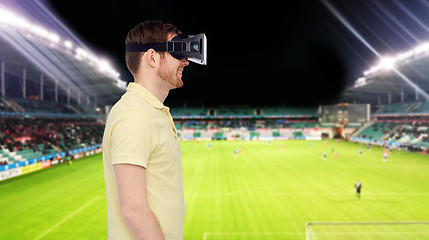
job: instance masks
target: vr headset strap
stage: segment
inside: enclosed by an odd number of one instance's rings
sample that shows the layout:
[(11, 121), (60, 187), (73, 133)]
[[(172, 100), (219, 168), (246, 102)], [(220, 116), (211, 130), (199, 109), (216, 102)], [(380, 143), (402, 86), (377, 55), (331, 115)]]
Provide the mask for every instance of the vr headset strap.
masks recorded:
[(184, 51), (182, 42), (176, 42), (170, 41), (168, 42), (159, 42), (143, 44), (135, 43), (126, 43), (126, 52), (145, 52), (149, 50), (149, 49), (153, 49), (158, 52), (180, 52)]

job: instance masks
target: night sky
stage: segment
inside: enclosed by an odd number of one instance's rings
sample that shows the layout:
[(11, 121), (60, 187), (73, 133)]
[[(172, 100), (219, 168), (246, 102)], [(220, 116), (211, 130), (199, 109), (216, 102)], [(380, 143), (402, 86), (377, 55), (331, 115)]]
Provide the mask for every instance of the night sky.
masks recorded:
[(379, 54), (386, 55), (408, 50), (429, 38), (429, 28), (424, 23), (429, 23), (429, 3), (424, 0), (401, 1), (391, 0), (380, 1), (354, 0), (317, 1), (313, 0), (289, 1), (186, 1), (160, 0), (155, 1), (107, 0), (80, 0), (68, 1), (48, 0), (47, 4), (65, 24), (72, 31), (97, 54), (107, 57), (121, 74), (121, 79), (128, 81), (133, 80), (126, 67), (124, 57), (124, 41), (129, 30), (139, 23), (151, 19), (159, 19), (173, 23), (183, 32), (190, 34), (206, 33), (208, 41), (208, 65), (202, 66), (192, 63), (183, 72), (184, 87), (171, 91), (165, 103), (168, 106), (211, 106), (218, 107), (222, 105), (275, 106), (313, 106), (338, 103), (340, 93), (347, 87), (352, 86), (355, 80), (363, 75), (361, 73), (377, 63), (377, 56), (342, 24), (327, 7), (326, 2), (334, 7)]

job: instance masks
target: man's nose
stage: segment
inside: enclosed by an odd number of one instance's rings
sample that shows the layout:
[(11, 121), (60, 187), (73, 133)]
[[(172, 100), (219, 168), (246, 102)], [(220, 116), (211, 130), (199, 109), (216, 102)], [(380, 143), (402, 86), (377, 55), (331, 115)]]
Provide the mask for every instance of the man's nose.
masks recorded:
[(187, 58), (183, 58), (181, 61), (183, 66), (188, 66), (189, 64), (189, 60)]

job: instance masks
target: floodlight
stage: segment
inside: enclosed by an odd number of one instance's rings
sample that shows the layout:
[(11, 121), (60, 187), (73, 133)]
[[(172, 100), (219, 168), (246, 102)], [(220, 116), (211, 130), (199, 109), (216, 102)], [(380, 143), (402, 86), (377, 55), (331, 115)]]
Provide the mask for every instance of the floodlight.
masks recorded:
[(359, 78), (355, 83), (355, 86), (362, 86), (366, 84), (366, 78), (364, 77)]
[[(12, 11), (1, 5), (0, 6), (0, 31), (3, 31), (7, 33), (14, 33), (20, 32), (25, 33), (25, 36), (32, 36), (45, 42), (46, 46), (51, 46), (64, 51), (73, 56), (77, 59), (90, 65), (101, 72), (114, 78), (117, 82), (118, 87), (125, 89), (127, 83), (119, 79), (120, 76), (118, 72), (114, 70), (107, 60), (101, 60), (87, 49), (78, 47), (69, 40), (62, 37), (56, 32), (50, 30), (39, 24), (29, 21), (26, 17)], [(34, 50), (33, 48), (24, 50), (22, 44), (26, 45), (20, 42), (18, 38), (11, 43), (17, 46), (15, 47), (20, 50), (25, 55), (34, 60), (36, 65), (41, 64), (40, 61), (36, 60), (36, 53), (30, 53)], [(50, 69), (45, 71), (50, 72)]]
[(69, 49), (72, 49), (73, 45), (72, 42), (71, 42), (67, 40), (65, 41), (64, 42), (64, 46)]
[(407, 59), (413, 56), (414, 55), (414, 51), (412, 50), (406, 52), (399, 54), (398, 54), (396, 58), (400, 61), (405, 60), (403, 59)]
[(414, 53), (417, 54), (423, 53), (429, 51), (429, 43), (426, 43), (422, 44), (418, 46), (415, 48), (414, 49)]
[(47, 36), (48, 39), (53, 43), (59, 44), (58, 43), (60, 42), (60, 38), (57, 34), (53, 33), (49, 33)]
[(109, 70), (111, 68), (109, 63), (105, 60), (99, 60), (97, 64), (98, 64), (98, 67), (101, 72), (105, 72)]
[(392, 69), (394, 66), (397, 60), (394, 58), (389, 57), (385, 57), (380, 60), (379, 68), (384, 69)]

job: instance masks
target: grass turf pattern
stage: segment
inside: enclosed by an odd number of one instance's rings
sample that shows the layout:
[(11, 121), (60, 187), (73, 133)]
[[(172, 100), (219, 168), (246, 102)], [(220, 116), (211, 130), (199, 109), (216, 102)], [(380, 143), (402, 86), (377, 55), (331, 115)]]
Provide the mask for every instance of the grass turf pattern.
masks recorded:
[[(395, 150), (389, 154), (387, 161), (383, 163), (383, 149), (376, 147), (367, 150), (363, 144), (329, 141), (313, 141), (310, 148), (310, 141), (232, 141), (212, 141), (210, 150), (208, 142), (181, 142), (186, 208), (184, 240), (204, 240), (305, 239), (305, 222), (429, 221), (429, 156)], [(0, 203), (2, 207), (0, 221), (0, 239), (105, 239), (107, 235), (107, 214), (101, 154), (74, 161), (72, 165), (64, 164), (19, 177), (0, 182)], [(377, 232), (378, 225), (363, 228), (355, 227), (348, 230), (361, 239), (381, 239), (368, 232)], [(361, 199), (356, 199), (353, 187), (358, 178), (363, 184)], [(398, 226), (382, 226), (386, 236), (394, 234)], [(419, 236), (420, 230), (412, 229), (410, 238), (428, 236), (427, 232)], [(338, 152), (338, 158), (334, 158), (333, 150)], [(322, 158), (324, 151), (328, 154), (326, 160)], [(361, 147), (363, 152), (361, 156), (357, 153)], [(335, 231), (325, 227), (324, 231)], [(428, 229), (428, 224), (422, 227)], [(330, 239), (336, 239), (334, 234)]]

